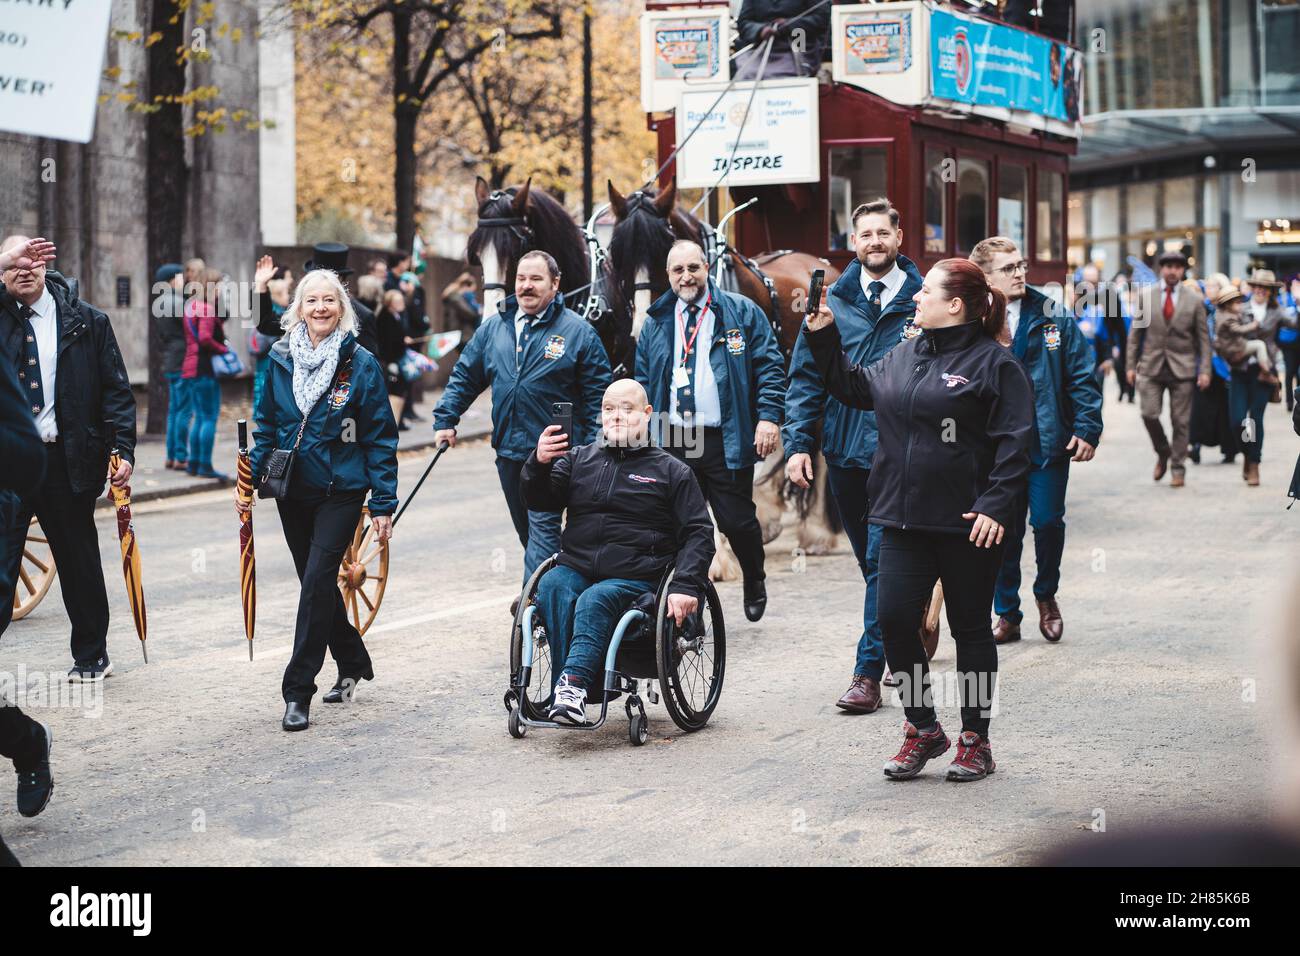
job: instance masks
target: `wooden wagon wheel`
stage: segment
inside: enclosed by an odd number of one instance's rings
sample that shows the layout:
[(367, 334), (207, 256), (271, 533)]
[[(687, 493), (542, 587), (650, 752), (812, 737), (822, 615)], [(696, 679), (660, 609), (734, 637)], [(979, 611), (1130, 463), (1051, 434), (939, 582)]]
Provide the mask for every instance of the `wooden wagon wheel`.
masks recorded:
[(389, 560), (389, 542), (376, 542), (373, 528), (370, 524), (368, 509), (363, 509), (352, 540), (341, 562), (338, 578), (338, 585), (343, 596), (345, 608), (357, 630), (363, 635), (374, 620), (382, 601), (388, 576)]
[(51, 549), (35, 517), (33, 517), (28, 532), (18, 579), (15, 583), (13, 597), (14, 608), (12, 619), (19, 620), (31, 612), (41, 601), (53, 583), (57, 570)]

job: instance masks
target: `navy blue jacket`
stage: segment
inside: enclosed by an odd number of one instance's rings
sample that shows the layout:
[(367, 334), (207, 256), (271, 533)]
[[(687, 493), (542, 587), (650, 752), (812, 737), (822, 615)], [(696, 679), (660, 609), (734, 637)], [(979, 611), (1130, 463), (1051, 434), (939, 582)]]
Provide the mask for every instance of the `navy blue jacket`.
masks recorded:
[[(744, 297), (722, 291), (710, 279), (708, 286), (713, 317), (713, 338), (708, 347), (709, 361), (719, 393), (726, 465), (734, 470), (750, 467), (759, 460), (753, 442), (758, 420), (781, 425), (784, 395), (783, 360), (769, 319), (755, 303)], [(676, 296), (670, 289), (651, 306), (637, 343), (635, 378), (645, 388), (652, 408), (665, 415), (670, 409), (671, 376), (678, 325), (676, 317)]]
[(574, 435), (569, 439), (572, 448), (593, 442), (600, 430), (602, 397), (612, 378), (604, 346), (589, 323), (564, 305), (562, 294), (558, 294), (547, 310), (521, 338), (522, 350), (517, 354), (514, 321), (519, 304), (513, 295), (500, 305), (498, 314), (486, 318), (462, 352), (434, 414), (433, 430), (454, 428), (475, 399), (487, 388), (492, 388), (492, 446), (502, 458), (525, 461), (537, 445), (539, 436), (552, 419), (552, 402), (571, 402), (574, 406)]
[[(830, 396), (803, 335), (797, 339), (790, 365), (783, 434), (785, 456), (817, 453), (817, 425), (825, 418), (820, 447), (830, 466), (870, 469), (879, 440), (875, 412), (853, 408)], [(920, 332), (912, 322), (916, 307), (913, 298), (922, 285), (922, 275), (910, 260), (901, 254), (896, 261), (907, 278), (874, 324), (867, 317), (867, 300), (861, 284), (861, 262), (854, 260), (827, 293), (827, 303), (835, 317), (843, 349), (853, 365), (869, 368), (902, 341)]]
[[(351, 355), (351, 369), (336, 373), (336, 381), (310, 412), (295, 461), (292, 486), (320, 493), (370, 491), (369, 508), (373, 515), (392, 515), (397, 508), (397, 428), (389, 402), (384, 372), (375, 356), (359, 346), (354, 335), (347, 334), (340, 345), (340, 370)], [(266, 457), (273, 448), (291, 449), (303, 418), (293, 395), (293, 365), (286, 335), (272, 346), (267, 378), (255, 416), (258, 431), (249, 457), (255, 486), (260, 484)]]
[(1034, 387), (1038, 443), (1032, 457), (1036, 468), (1071, 456), (1066, 447), (1073, 435), (1095, 446), (1099, 443), (1102, 431), (1102, 396), (1094, 374), (1095, 363), (1092, 350), (1074, 318), (1041, 293), (1028, 287), (1021, 305), (1021, 316), (1011, 347), (1024, 366)]

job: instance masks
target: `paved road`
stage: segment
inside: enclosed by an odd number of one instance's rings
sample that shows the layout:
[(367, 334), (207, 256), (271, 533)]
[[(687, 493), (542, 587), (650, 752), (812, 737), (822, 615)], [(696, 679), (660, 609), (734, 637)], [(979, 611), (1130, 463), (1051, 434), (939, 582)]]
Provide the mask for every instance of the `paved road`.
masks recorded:
[[(150, 606), (151, 664), (142, 664), (118, 574), (117, 547), (106, 515), (99, 524), (115, 617), (109, 643), (117, 671), (105, 685), (102, 709), (36, 708), (54, 729), (57, 791), (43, 816), (23, 821), (7, 798), (0, 802), (0, 828), (21, 859), (50, 864), (527, 863), (1016, 863), (1070, 838), (1119, 839), (1146, 820), (1212, 816), (1259, 817), (1270, 804), (1281, 679), (1274, 622), (1293, 577), (1297, 512), (1286, 513), (1284, 492), (1299, 445), (1278, 406), (1271, 406), (1263, 488), (1247, 489), (1236, 467), (1202, 464), (1180, 493), (1149, 481), (1152, 459), (1133, 406), (1110, 406), (1100, 458), (1073, 471), (1062, 599), (1067, 633), (1058, 647), (1034, 637), (1001, 652), (1000, 714), (991, 733), (1000, 769), (988, 782), (961, 787), (943, 782), (938, 768), (910, 784), (885, 781), (878, 767), (898, 745), (901, 710), (845, 717), (832, 706), (850, 674), (862, 583), (848, 551), (799, 562), (786, 535), (769, 547), (771, 610), (758, 626), (744, 622), (738, 584), (722, 585), (730, 629), (727, 683), (715, 720), (698, 735), (679, 735), (660, 706), (650, 708), (652, 738), (645, 748), (630, 748), (621, 716), (598, 734), (533, 733), (516, 742), (505, 731), (507, 608), (518, 584), (522, 556), (503, 507), (489, 448), (482, 442), (449, 452), (397, 531), (389, 593), (369, 639), (377, 674), (350, 706), (314, 706), (310, 732), (281, 733), (279, 681), (290, 643), (297, 592), (273, 507), (258, 506), (259, 632), (256, 661), (248, 662), (238, 606), (235, 523), (227, 491), (142, 504), (136, 518)], [(0, 669), (60, 673), (68, 666), (66, 621), (56, 588), (34, 615), (12, 627), (0, 645)], [(403, 460), (400, 481), (409, 488), (428, 460)], [(953, 655), (946, 633), (936, 666), (951, 671)], [(948, 703), (941, 717), (955, 731), (956, 706)]]

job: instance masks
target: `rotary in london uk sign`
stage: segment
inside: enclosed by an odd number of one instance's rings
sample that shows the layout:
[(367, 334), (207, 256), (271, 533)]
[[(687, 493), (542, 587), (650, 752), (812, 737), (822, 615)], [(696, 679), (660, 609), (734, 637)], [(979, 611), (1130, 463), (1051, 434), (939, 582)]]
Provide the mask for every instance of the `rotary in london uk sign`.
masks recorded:
[(676, 157), (678, 186), (707, 187), (720, 181), (727, 186), (809, 182), (820, 180), (817, 146), (819, 138), (818, 109), (818, 84), (816, 78), (794, 78), (768, 81), (738, 84), (720, 98), (721, 88), (703, 89), (689, 88), (683, 93), (676, 113), (677, 135), (683, 138), (695, 130)]

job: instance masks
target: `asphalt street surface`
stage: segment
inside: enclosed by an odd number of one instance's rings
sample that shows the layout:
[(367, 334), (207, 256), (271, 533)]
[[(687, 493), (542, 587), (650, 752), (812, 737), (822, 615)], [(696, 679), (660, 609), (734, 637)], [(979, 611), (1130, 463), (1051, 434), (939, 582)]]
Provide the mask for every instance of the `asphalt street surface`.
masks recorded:
[[(273, 505), (256, 507), (258, 601), (257, 659), (249, 663), (240, 613), (236, 521), (229, 489), (140, 504), (135, 515), (148, 606), (150, 663), (144, 665), (127, 606), (111, 513), (99, 515), (100, 541), (113, 613), (109, 645), (115, 669), (97, 701), (31, 707), (31, 687), (52, 688), (69, 665), (67, 622), (58, 588), (0, 641), (0, 670), (26, 675), (30, 712), (53, 728), (56, 791), (43, 815), (19, 818), (7, 782), (0, 796), (0, 831), (27, 865), (318, 864), (1013, 864), (1074, 839), (1117, 840), (1152, 822), (1261, 819), (1270, 813), (1284, 780), (1282, 616), (1294, 587), (1298, 509), (1287, 513), (1285, 491), (1300, 445), (1281, 406), (1269, 406), (1262, 487), (1252, 489), (1210, 449), (1181, 492), (1151, 481), (1153, 458), (1134, 405), (1117, 406), (1108, 380), (1107, 426), (1097, 460), (1072, 467), (1061, 600), (1066, 636), (1058, 646), (1038, 637), (1032, 601), (1032, 540), (1025, 547), (1026, 640), (1000, 650), (999, 710), (990, 731), (999, 771), (984, 782), (960, 786), (941, 779), (952, 750), (913, 782), (888, 782), (879, 769), (901, 742), (901, 709), (847, 717), (833, 706), (851, 676), (863, 585), (845, 538), (834, 555), (802, 558), (789, 531), (768, 547), (770, 609), (758, 625), (744, 621), (739, 582), (720, 584), (728, 628), (728, 667), (720, 707), (703, 732), (680, 734), (661, 706), (649, 706), (651, 738), (643, 748), (629, 746), (621, 704), (598, 733), (533, 732), (517, 741), (506, 732), (508, 607), (519, 586), (523, 554), (509, 522), (487, 442), (468, 443), (446, 453), (395, 532), (388, 590), (368, 641), (377, 674), (348, 705), (314, 704), (307, 733), (281, 732), (280, 678), (292, 640), (298, 588)], [(403, 495), (429, 460), (427, 451), (402, 460)], [(940, 717), (952, 737), (959, 731), (956, 700), (940, 700)], [(946, 625), (935, 668), (950, 673), (955, 660)], [(336, 674), (328, 659), (318, 683), (323, 693)]]

